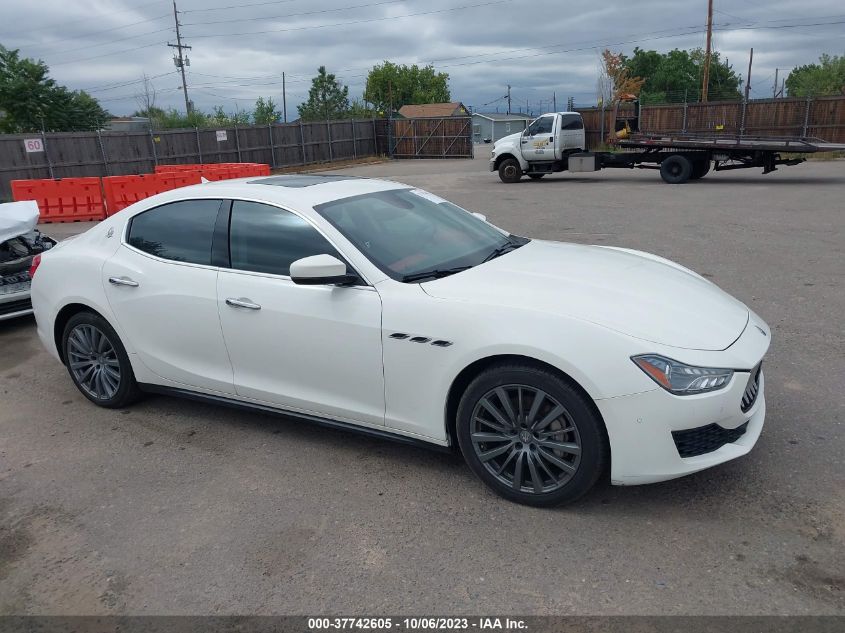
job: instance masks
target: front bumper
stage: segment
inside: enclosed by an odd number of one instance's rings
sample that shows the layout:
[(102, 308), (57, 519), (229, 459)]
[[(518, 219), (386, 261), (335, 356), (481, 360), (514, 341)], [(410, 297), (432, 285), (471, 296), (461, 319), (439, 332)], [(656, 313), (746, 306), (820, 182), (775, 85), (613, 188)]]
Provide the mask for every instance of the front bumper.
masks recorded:
[[(736, 372), (727, 388), (722, 390), (693, 396), (675, 396), (660, 388), (646, 392), (596, 401), (606, 425), (611, 446), (611, 482), (618, 485), (638, 485), (668, 480), (703, 470), (747, 454), (755, 444), (761, 433), (765, 417), (765, 378), (761, 372), (756, 400), (746, 413), (741, 410), (743, 396), (751, 372)], [(671, 432), (697, 428), (717, 424), (724, 429), (736, 429), (747, 422), (745, 432), (737, 439), (710, 452), (685, 458), (681, 456)]]

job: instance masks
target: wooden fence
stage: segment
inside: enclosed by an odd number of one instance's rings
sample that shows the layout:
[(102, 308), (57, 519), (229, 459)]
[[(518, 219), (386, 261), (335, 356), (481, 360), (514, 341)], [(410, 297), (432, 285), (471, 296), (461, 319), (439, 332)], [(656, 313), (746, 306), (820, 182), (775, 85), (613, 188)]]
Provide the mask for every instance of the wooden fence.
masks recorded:
[[(690, 133), (703, 132), (729, 135), (819, 138), (829, 142), (845, 143), (845, 95), (833, 97), (768, 99), (736, 102), (685, 103), (642, 106), (640, 113), (640, 130), (644, 132), (681, 132)], [(579, 109), (584, 119), (588, 148), (597, 149), (608, 136), (613, 122), (613, 111), (608, 107)], [(625, 104), (622, 111), (631, 112), (632, 105)]]
[(398, 119), (391, 121), (379, 119), (279, 124), (239, 127), (126, 132), (86, 132), (8, 135), (0, 135), (0, 199), (10, 199), (10, 180), (26, 179), (121, 175), (151, 173), (158, 164), (249, 162), (265, 163), (274, 168), (302, 166), (371, 156), (388, 155), (398, 158), (447, 157), (472, 157), (471, 120), (465, 117), (450, 117), (441, 119)]

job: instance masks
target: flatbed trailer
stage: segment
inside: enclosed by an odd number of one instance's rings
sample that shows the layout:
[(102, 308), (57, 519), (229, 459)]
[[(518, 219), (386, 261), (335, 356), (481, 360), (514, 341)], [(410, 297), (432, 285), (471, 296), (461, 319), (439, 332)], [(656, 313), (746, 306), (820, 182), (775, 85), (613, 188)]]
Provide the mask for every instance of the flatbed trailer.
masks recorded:
[(636, 134), (616, 142), (621, 151), (611, 152), (581, 152), (569, 154), (566, 158), (565, 170), (575, 172), (594, 171), (607, 168), (623, 168), (658, 169), (664, 181), (670, 184), (679, 184), (704, 177), (710, 170), (719, 171), (754, 168), (762, 168), (764, 174), (774, 171), (780, 166), (790, 166), (802, 163), (807, 159), (796, 154), (845, 151), (845, 144), (835, 144), (812, 138), (795, 138), (682, 135), (658, 135)]
[(615, 151), (585, 152), (585, 135), (580, 114), (572, 112), (544, 114), (522, 133), (500, 139), (494, 146), (490, 162), (490, 171), (498, 171), (502, 182), (517, 182), (524, 174), (536, 180), (550, 173), (566, 171), (575, 172), (589, 172), (607, 168), (658, 169), (664, 181), (670, 184), (679, 184), (702, 178), (711, 171), (762, 168), (763, 175), (774, 171), (780, 166), (798, 165), (807, 159), (803, 155), (824, 152), (845, 152), (845, 143), (831, 143), (817, 138), (740, 136), (727, 134), (647, 133), (625, 131), (626, 136), (612, 139)]

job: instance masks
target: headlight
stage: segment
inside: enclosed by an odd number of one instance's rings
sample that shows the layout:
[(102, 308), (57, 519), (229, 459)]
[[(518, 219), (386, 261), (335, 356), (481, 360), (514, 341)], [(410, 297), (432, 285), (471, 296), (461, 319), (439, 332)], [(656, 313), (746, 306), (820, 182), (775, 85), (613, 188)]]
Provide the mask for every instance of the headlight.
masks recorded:
[(725, 369), (689, 366), (669, 358), (654, 354), (646, 354), (632, 357), (633, 362), (663, 388), (676, 395), (690, 395), (717, 390), (725, 387), (729, 382), (734, 372), (730, 369)]

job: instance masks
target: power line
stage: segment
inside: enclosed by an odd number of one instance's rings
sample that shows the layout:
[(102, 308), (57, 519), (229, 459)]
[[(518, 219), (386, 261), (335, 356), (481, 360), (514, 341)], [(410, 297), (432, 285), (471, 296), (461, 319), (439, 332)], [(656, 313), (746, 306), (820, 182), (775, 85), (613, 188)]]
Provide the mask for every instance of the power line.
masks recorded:
[(149, 35), (171, 31), (173, 27), (164, 28), (146, 32), (131, 36), (125, 36), (118, 39), (94, 44), (88, 44), (74, 48), (57, 51), (48, 52), (47, 55), (60, 55), (81, 50), (85, 50), (96, 47), (104, 46), (148, 36)]
[(82, 88), (83, 91), (91, 93), (108, 91), (119, 88), (144, 82), (144, 81), (159, 78), (166, 76), (175, 74), (177, 71), (169, 71), (169, 72), (144, 78), (128, 81), (120, 82), (89, 88)]
[[(115, 31), (155, 21), (169, 17), (168, 13), (155, 17), (119, 26), (87, 33), (76, 36), (67, 37), (49, 42), (43, 45), (50, 46), (67, 41), (77, 41), (97, 35)], [(68, 52), (80, 49), (70, 49), (63, 51), (58, 51), (50, 54), (59, 54), (64, 52)], [(132, 38), (122, 38), (114, 41), (119, 41)], [(103, 44), (95, 44), (87, 46), (98, 46)], [(160, 32), (161, 31), (153, 31), (145, 34)]]
[[(67, 26), (81, 22), (90, 22), (91, 16), (87, 14), (84, 18), (80, 18), (75, 20), (63, 21), (44, 26), (40, 26), (35, 28), (27, 28), (27, 34), (31, 33), (40, 32), (57, 28), (66, 28)], [(98, 18), (102, 18), (111, 15), (136, 12), (141, 9), (151, 6), (167, 3), (169, 0), (156, 0), (156, 1), (128, 9), (124, 9), (98, 14)], [(8, 34), (0, 35), (0, 37), (7, 39), (12, 39), (20, 33)]]
[(236, 33), (222, 33), (194, 35), (193, 38), (226, 37), (232, 37), (261, 34), (290, 32), (328, 28), (366, 23), (379, 22), (418, 16), (436, 14), (486, 6), (502, 4), (514, 1), (515, 0), (488, 0), (490, 1), (474, 4), (427, 11), (394, 16), (384, 16), (337, 23), (288, 28), (282, 29), (273, 29), (261, 31), (252, 31)]
[(234, 5), (230, 5), (219, 7), (209, 7), (198, 9), (191, 9), (183, 11), (184, 14), (193, 13), (207, 12), (232, 9), (240, 9), (258, 6), (263, 6), (293, 2), (294, 0), (270, 0), (256, 3), (249, 3)]
[(274, 20), (288, 18), (320, 14), (370, 7), (406, 2), (409, 0), (384, 0), (377, 2), (328, 9), (324, 9), (274, 16), (268, 16), (245, 18), (199, 22), (193, 22), (185, 23), (184, 26), (188, 26), (211, 25), (215, 24), (254, 21)]

